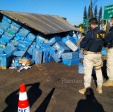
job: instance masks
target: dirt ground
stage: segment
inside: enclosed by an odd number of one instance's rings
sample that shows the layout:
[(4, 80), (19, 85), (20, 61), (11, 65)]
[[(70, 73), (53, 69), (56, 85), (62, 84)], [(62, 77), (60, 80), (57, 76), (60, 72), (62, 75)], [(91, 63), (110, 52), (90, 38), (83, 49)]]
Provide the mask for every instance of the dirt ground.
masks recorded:
[(102, 95), (98, 95), (98, 94), (95, 90), (96, 87), (94, 82), (92, 82), (92, 89), (90, 89), (90, 91), (91, 95), (81, 95), (78, 93), (78, 89), (83, 88), (83, 75), (77, 73), (78, 66), (67, 67), (61, 63), (57, 64), (53, 62), (51, 63), (46, 63), (41, 65), (40, 67), (35, 65), (32, 66), (32, 69), (28, 70), (24, 70), (18, 74), (17, 70), (8, 70), (10, 69), (4, 70), (0, 70), (0, 112), (17, 112), (18, 104), (18, 96), (19, 86), (21, 83), (25, 83), (27, 88), (27, 92), (31, 110), (31, 112), (112, 112), (113, 110), (113, 89), (112, 87), (106, 88), (103, 87), (103, 93)]

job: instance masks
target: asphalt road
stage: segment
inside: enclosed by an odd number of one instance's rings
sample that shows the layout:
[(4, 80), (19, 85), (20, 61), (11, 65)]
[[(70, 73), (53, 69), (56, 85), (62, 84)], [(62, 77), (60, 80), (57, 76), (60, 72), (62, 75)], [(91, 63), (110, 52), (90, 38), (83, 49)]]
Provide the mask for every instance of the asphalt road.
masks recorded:
[(79, 89), (83, 88), (83, 75), (79, 74), (78, 73), (77, 71), (78, 67), (76, 66), (68, 67), (60, 63), (58, 64), (57, 64), (53, 62), (51, 63), (47, 63), (43, 64), (40, 66), (33, 65), (31, 70), (24, 70), (18, 74), (17, 70), (8, 70), (10, 69), (4, 70), (0, 70), (0, 112), (17, 112), (18, 104), (18, 96), (19, 86), (21, 83), (25, 83), (27, 88), (27, 92), (31, 110), (31, 112), (112, 112), (113, 110), (113, 89), (112, 87), (108, 88), (103, 88), (103, 94), (101, 95), (97, 95), (99, 94), (95, 91), (96, 87), (94, 81), (92, 81), (92, 89), (90, 89), (90, 94), (92, 95), (80, 95), (78, 92)]

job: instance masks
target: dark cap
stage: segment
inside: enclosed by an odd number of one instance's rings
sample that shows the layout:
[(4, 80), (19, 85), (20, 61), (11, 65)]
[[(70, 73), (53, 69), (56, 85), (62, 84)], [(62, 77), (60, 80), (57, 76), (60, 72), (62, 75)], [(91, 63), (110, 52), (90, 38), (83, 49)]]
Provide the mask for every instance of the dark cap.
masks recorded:
[(89, 20), (89, 24), (99, 25), (98, 24), (98, 20), (96, 18), (92, 18)]

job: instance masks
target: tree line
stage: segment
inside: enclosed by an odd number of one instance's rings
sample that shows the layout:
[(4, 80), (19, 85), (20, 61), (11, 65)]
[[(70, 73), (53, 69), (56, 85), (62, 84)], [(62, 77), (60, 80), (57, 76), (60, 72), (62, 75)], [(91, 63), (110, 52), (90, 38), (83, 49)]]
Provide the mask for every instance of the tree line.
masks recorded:
[[(92, 12), (90, 12), (90, 10), (91, 8), (90, 8), (90, 4), (87, 11), (87, 9), (86, 6), (84, 7), (83, 21), (84, 19), (87, 19), (91, 17), (91, 15), (92, 15), (92, 17), (97, 18), (98, 21), (99, 21), (99, 24), (101, 22), (101, 18), (102, 18), (102, 7), (100, 7), (100, 9), (98, 10), (97, 5), (95, 6), (94, 10), (92, 10)], [(92, 14), (91, 13), (92, 13)], [(90, 14), (91, 14), (91, 15)]]

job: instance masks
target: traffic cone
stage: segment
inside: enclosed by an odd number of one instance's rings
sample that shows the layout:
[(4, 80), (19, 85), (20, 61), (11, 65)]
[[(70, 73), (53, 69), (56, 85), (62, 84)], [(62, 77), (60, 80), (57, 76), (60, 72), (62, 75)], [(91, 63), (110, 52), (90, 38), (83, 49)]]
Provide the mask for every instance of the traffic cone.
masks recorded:
[(25, 84), (21, 84), (20, 86), (19, 97), (18, 108), (18, 112), (30, 112), (29, 102), (27, 96)]

